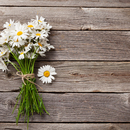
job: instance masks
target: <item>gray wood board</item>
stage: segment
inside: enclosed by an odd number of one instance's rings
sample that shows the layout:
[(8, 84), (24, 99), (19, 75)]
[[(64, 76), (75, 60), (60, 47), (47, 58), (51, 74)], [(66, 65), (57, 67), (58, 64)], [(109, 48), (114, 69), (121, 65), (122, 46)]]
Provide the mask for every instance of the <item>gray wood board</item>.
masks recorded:
[(56, 61), (65, 60), (86, 60), (93, 61), (91, 60), (98, 61), (115, 61), (130, 60), (130, 31), (51, 31), (51, 34), (49, 38), (49, 43), (55, 47), (55, 50), (52, 50), (46, 53), (46, 57), (39, 57), (38, 61), (39, 60), (53, 60), (51, 61), (58, 60)]
[(111, 60), (130, 60), (130, 31), (52, 31), (50, 37), (50, 41), (49, 43), (55, 46), (55, 50), (54, 51), (50, 51), (46, 54), (47, 56), (48, 57), (43, 57), (38, 60), (42, 60), (87, 60), (106, 60), (104, 61)]
[[(117, 60), (130, 60), (130, 31), (52, 31), (51, 33), (50, 40), (50, 44), (51, 44), (55, 46), (55, 51), (51, 51), (47, 53), (47, 55), (46, 59), (49, 60)], [(44, 57), (43, 61), (45, 59)]]
[[(29, 130), (44, 130), (42, 129), (47, 130), (129, 130), (130, 128), (130, 124), (128, 123), (102, 123), (98, 124), (100, 123), (87, 123), (89, 124), (85, 123), (80, 124), (78, 123), (29, 123)], [(0, 123), (0, 128), (1, 128), (0, 130), (26, 130), (27, 128), (26, 123), (20, 123), (17, 125), (14, 123)]]
[(130, 7), (130, 1), (128, 0), (102, 0), (98, 1), (100, 0), (79, 0), (81, 1), (77, 0), (21, 0), (23, 1), (19, 0), (6, 0), (2, 1), (2, 0), (0, 1), (0, 5), (5, 6), (3, 5), (10, 6), (74, 6), (72, 7), (76, 6), (80, 6), (93, 7)]
[(130, 30), (130, 8), (76, 8), (70, 7), (67, 8), (59, 7), (15, 7), (0, 7), (0, 29), (2, 29), (3, 24), (10, 19), (18, 20), (23, 23), (28, 22), (37, 15), (45, 17), (47, 21), (48, 22), (53, 26), (53, 30)]
[[(55, 77), (56, 80), (51, 84), (43, 84), (37, 77), (36, 79), (36, 83), (41, 86), (44, 90), (39, 89), (39, 91), (44, 92), (130, 92), (130, 86), (129, 88), (130, 82), (130, 62), (80, 62), (76, 61), (76, 62), (69, 61), (49, 62), (42, 61), (40, 62), (36, 62), (35, 67), (35, 75), (37, 75), (37, 72), (39, 67), (47, 64), (52, 66), (56, 68), (57, 75)], [(19, 87), (21, 87), (22, 80), (16, 76), (15, 72), (16, 72), (13, 67), (9, 66), (10, 71), (7, 73), (0, 71), (0, 91), (15, 91), (19, 90)]]
[[(37, 114), (34, 114), (34, 116), (30, 118), (30, 122), (130, 122), (130, 93), (116, 94), (107, 94), (94, 93), (96, 94), (90, 93), (64, 93), (60, 94), (52, 93), (42, 93), (43, 101), (47, 110), (50, 114), (50, 116), (46, 114), (41, 115), (41, 116)], [(18, 94), (18, 92), (8, 92), (4, 93), (0, 93), (0, 121), (3, 122), (15, 122), (15, 118), (17, 111), (16, 109), (13, 115), (12, 112), (14, 105), (16, 101), (15, 99)], [(20, 118), (20, 122), (24, 121), (23, 117), (21, 120)]]

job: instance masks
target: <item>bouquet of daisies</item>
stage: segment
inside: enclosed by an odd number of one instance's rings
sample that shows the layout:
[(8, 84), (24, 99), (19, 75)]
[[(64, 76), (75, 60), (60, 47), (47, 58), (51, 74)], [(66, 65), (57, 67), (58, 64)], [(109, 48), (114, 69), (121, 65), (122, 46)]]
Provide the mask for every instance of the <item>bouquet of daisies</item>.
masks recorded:
[[(23, 83), (18, 96), (17, 97), (17, 101), (13, 111), (14, 111), (17, 105), (18, 104), (19, 104), (18, 113), (16, 119), (17, 124), (18, 122), (20, 117), (23, 116), (25, 117), (25, 121), (29, 122), (29, 117), (33, 115), (34, 112), (39, 114), (43, 114), (43, 110), (48, 114), (49, 114), (46, 110), (43, 103), (42, 98), (38, 93), (36, 86), (40, 87), (35, 83), (34, 66), (36, 60), (39, 55), (41, 56), (45, 56), (45, 52), (55, 48), (51, 45), (47, 43), (48, 41), (47, 37), (48, 37), (51, 26), (45, 22), (43, 17), (38, 18), (36, 15), (36, 19), (32, 19), (28, 24), (22, 24), (18, 21), (19, 22), (15, 22), (11, 19), (10, 22), (6, 22), (3, 26), (5, 29), (1, 32), (0, 43), (0, 67), (3, 71), (8, 70), (7, 66), (9, 63), (13, 65), (17, 72), (16, 74), (20, 77), (21, 77)], [(52, 67), (48, 65), (41, 67), (38, 71), (38, 76), (43, 83), (51, 83), (54, 78), (53, 75), (56, 75), (55, 69)], [(10, 57), (13, 57), (17, 62), (13, 63), (15, 62), (10, 61)]]

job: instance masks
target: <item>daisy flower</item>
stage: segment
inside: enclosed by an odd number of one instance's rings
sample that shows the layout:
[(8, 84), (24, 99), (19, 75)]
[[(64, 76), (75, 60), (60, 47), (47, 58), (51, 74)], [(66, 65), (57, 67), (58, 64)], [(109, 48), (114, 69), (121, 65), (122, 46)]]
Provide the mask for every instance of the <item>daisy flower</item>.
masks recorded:
[(0, 48), (0, 69), (4, 70), (2, 71), (8, 70), (7, 65), (6, 67), (5, 61), (9, 61), (9, 53), (8, 48), (2, 47), (4, 48)]
[(4, 32), (7, 34), (5, 35), (9, 34), (7, 35), (12, 36), (10, 35), (12, 30), (15, 30), (15, 25), (14, 21), (10, 20), (10, 23), (7, 22), (2, 26), (5, 27)]
[(41, 51), (36, 51), (36, 53), (43, 57), (43, 56), (47, 56), (45, 54), (45, 52)]
[(11, 20), (11, 18), (9, 24), (7, 21), (3, 26), (3, 28), (9, 28), (14, 24), (14, 20)]
[(9, 50), (8, 48), (3, 46), (3, 47), (0, 48), (0, 57), (6, 57), (7, 56), (6, 53), (10, 51)]
[(0, 69), (3, 71), (8, 70), (8, 69), (4, 61), (3, 61), (1, 57), (0, 58)]
[(2, 45), (8, 42), (6, 38), (7, 37), (0, 37), (0, 45)]
[(43, 31), (33, 31), (31, 35), (32, 39), (33, 38), (39, 39), (38, 38), (42, 39), (48, 36), (48, 35), (45, 30), (41, 30)]
[(55, 78), (51, 75), (55, 75), (58, 73), (55, 72), (55, 68), (54, 68), (49, 65), (44, 65), (46, 66), (41, 67), (38, 69), (38, 73), (37, 76), (42, 78), (38, 79), (40, 80), (44, 83), (51, 83), (53, 78), (54, 81)]
[(37, 51), (42, 50), (44, 52), (46, 52), (45, 43), (47, 41), (44, 40), (42, 41), (40, 41), (34, 44), (35, 47), (39, 47)]
[(44, 45), (48, 50), (49, 52), (50, 49), (54, 49), (54, 46), (51, 45), (46, 42)]
[(37, 28), (38, 24), (39, 23), (32, 21), (34, 22), (28, 22), (27, 27), (30, 32), (33, 30), (31, 29)]
[(52, 27), (53, 26), (48, 25), (50, 24), (45, 24), (47, 25), (43, 27), (45, 28), (42, 29), (45, 29), (48, 33)]
[(16, 47), (15, 46), (19, 48), (24, 45), (25, 45), (25, 41), (24, 40), (20, 41), (18, 39), (15, 41), (10, 41), (9, 43), (12, 47)]
[(19, 21), (18, 23), (15, 24), (15, 30), (12, 30), (11, 35), (13, 35), (13, 38), (16, 42), (17, 40), (20, 41), (23, 39), (26, 39), (28, 35), (27, 31), (28, 32), (27, 28), (26, 30), (26, 25), (21, 25)]
[(18, 52), (20, 53), (19, 57), (20, 61), (22, 59), (24, 59), (24, 52), (20, 51), (22, 52)]
[(37, 14), (36, 16), (36, 20), (33, 21), (40, 23), (44, 22), (45, 18), (44, 19), (41, 15), (40, 19)]
[(25, 57), (29, 59), (33, 59), (36, 58), (36, 54), (33, 53), (33, 52), (29, 52), (25, 54)]
[(9, 33), (5, 33), (4, 31), (2, 32), (1, 32), (0, 36), (1, 34), (0, 41), (0, 45), (2, 45), (8, 42), (10, 40), (9, 36), (10, 38), (9, 34), (10, 35)]
[(20, 54), (18, 58), (20, 59), (20, 60), (25, 58), (24, 54), (26, 54), (26, 52), (24, 51), (19, 51), (19, 55)]
[(26, 52), (30, 51), (32, 49), (33, 45), (33, 43), (32, 42), (28, 42), (30, 43), (24, 46), (26, 47), (24, 47)]

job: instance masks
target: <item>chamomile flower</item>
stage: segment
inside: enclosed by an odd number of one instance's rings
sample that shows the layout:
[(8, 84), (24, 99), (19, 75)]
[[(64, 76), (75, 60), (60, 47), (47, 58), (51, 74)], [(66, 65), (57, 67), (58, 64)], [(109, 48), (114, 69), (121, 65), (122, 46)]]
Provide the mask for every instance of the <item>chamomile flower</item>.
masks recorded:
[(49, 65), (44, 65), (46, 66), (41, 67), (38, 69), (38, 73), (37, 76), (42, 78), (38, 79), (40, 80), (44, 83), (51, 83), (53, 79), (54, 81), (55, 78), (51, 75), (54, 75), (58, 74), (55, 72), (55, 68), (54, 68)]
[(27, 31), (28, 32), (27, 28), (26, 30), (26, 25), (21, 25), (19, 22), (15, 24), (15, 30), (12, 30), (11, 34), (13, 37), (14, 41), (18, 41), (16, 40), (21, 41), (23, 40), (21, 39), (26, 39), (28, 35)]
[(2, 47), (0, 47), (0, 57), (6, 57), (6, 53), (10, 50), (6, 47), (4, 46)]
[(35, 52), (41, 56), (41, 57), (46, 56), (45, 53), (46, 52), (41, 51), (37, 51)]
[(44, 19), (41, 15), (40, 19), (37, 14), (36, 16), (36, 20), (35, 21), (39, 23), (43, 23), (45, 19), (45, 17)]
[(8, 69), (5, 63), (1, 57), (0, 60), (0, 69), (3, 71), (8, 70)]
[(0, 52), (0, 56), (1, 58), (4, 54), (5, 56), (6, 50), (5, 52), (4, 50)]
[(20, 54), (18, 58), (20, 59), (20, 60), (25, 58), (24, 54), (27, 52), (21, 51), (18, 53)]
[(41, 51), (46, 52), (45, 43), (47, 41), (42, 40), (44, 41), (40, 41), (34, 44), (35, 48), (38, 47), (38, 50), (36, 51), (43, 50)]
[(21, 46), (25, 45), (25, 41), (24, 40), (20, 41), (22, 40), (19, 41), (18, 39), (15, 41), (13, 40), (9, 42), (12, 47), (16, 47), (20, 48)]
[(0, 36), (1, 34), (0, 41), (0, 45), (2, 45), (6, 43), (10, 40), (10, 36), (9, 33), (5, 33), (4, 31), (2, 32), (1, 32)]
[(9, 24), (7, 21), (3, 26), (4, 28), (8, 28), (12, 27), (13, 23), (14, 25), (14, 20), (11, 20), (11, 18)]
[(7, 48), (5, 47), (1, 48), (0, 49), (0, 69), (4, 70), (2, 71), (8, 70), (7, 65), (6, 67), (5, 61), (9, 61), (9, 52)]
[(25, 51), (27, 52), (31, 50), (33, 46), (33, 43), (29, 42), (29, 44), (25, 45)]
[(55, 48), (54, 47), (54, 46), (51, 45), (46, 42), (44, 42), (44, 46), (46, 47), (48, 51)]
[(42, 28), (47, 31), (48, 33), (52, 27), (52, 26), (49, 25), (49, 24), (45, 24), (47, 25)]
[(43, 31), (33, 31), (31, 35), (32, 39), (33, 38), (39, 39), (37, 38), (43, 39), (48, 36), (48, 35), (45, 30), (41, 30)]
[(5, 45), (3, 44), (7, 43), (7, 41), (6, 37), (0, 37), (0, 45)]
[(25, 54), (25, 57), (29, 59), (33, 59), (36, 58), (36, 54), (33, 53), (33, 52), (29, 52)]
[(27, 28), (31, 33), (32, 29), (37, 28), (38, 24), (37, 22), (28, 22), (27, 27)]

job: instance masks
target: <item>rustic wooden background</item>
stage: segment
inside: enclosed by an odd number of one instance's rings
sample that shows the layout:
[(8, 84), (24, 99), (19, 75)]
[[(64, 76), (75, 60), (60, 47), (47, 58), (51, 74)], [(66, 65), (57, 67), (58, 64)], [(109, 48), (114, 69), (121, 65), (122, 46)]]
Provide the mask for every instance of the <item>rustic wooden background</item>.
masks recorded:
[[(50, 85), (43, 85), (42, 82), (37, 79), (37, 83), (42, 86), (44, 91), (39, 90), (43, 98), (44, 103), (50, 115), (44, 114), (41, 116), (35, 115), (31, 118), (29, 126), (30, 130), (130, 130), (130, 0), (0, 0), (0, 30), (2, 30), (2, 25), (10, 19), (19, 20), (23, 23), (28, 21), (37, 15), (45, 17), (47, 21), (53, 26), (50, 37), (50, 43), (56, 47), (55, 51), (48, 52), (46, 58), (39, 58), (35, 67), (35, 73), (37, 73), (37, 68), (45, 64), (49, 64), (55, 67), (58, 74), (55, 81)], [(15, 103), (15, 99), (18, 94), (19, 88), (21, 85), (21, 80), (16, 80), (15, 72), (12, 66), (10, 68), (11, 72), (6, 73), (0, 72), (0, 130), (26, 130), (26, 125), (22, 119), (17, 127), (15, 123), (16, 110), (14, 114), (11, 114)]]

